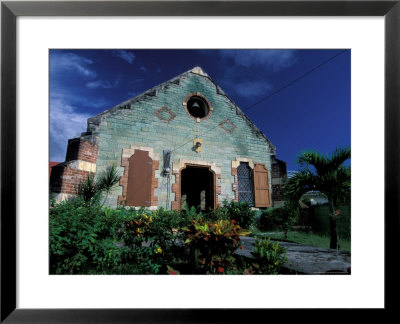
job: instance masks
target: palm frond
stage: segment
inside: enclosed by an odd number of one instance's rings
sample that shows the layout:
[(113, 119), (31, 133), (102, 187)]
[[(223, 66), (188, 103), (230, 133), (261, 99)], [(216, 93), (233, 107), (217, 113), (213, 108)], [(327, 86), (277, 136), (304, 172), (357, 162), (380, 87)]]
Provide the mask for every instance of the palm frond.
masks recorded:
[(297, 203), (301, 196), (307, 192), (314, 190), (318, 190), (318, 185), (319, 181), (317, 177), (308, 170), (304, 170), (296, 173), (291, 177), (287, 181), (283, 188), (284, 195), (287, 200), (292, 203)]
[(330, 158), (329, 159), (329, 163), (332, 169), (334, 169), (338, 168), (347, 160), (351, 158), (351, 152), (350, 148), (337, 148), (332, 154)]
[(99, 191), (99, 187), (95, 180), (94, 174), (90, 172), (85, 180), (80, 182), (75, 188), (77, 195), (83, 198), (85, 202), (89, 202)]
[(113, 165), (109, 167), (99, 175), (97, 180), (99, 188), (104, 191), (108, 192), (115, 186), (119, 183), (120, 177), (120, 173), (117, 169), (115, 165)]

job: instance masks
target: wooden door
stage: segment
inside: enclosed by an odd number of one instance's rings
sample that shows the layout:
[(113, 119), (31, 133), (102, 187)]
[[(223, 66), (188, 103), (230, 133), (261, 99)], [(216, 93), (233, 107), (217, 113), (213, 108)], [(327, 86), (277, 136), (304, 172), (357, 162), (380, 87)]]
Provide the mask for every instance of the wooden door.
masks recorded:
[(254, 187), (255, 203), (255, 207), (271, 207), (271, 200), (269, 182), (269, 176), (268, 171), (263, 164), (256, 164), (254, 168)]
[(135, 150), (135, 152), (129, 159), (128, 183), (127, 187), (126, 206), (144, 206), (148, 207), (151, 206), (151, 190), (152, 180), (153, 160), (149, 156), (149, 151)]

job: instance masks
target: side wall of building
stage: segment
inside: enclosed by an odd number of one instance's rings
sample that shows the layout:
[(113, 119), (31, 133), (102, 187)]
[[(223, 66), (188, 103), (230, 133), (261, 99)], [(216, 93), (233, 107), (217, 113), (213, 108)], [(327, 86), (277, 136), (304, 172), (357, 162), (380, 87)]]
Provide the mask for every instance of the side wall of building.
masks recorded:
[[(135, 149), (150, 150), (157, 164), (157, 169), (153, 169), (156, 180), (153, 185), (155, 200), (151, 202), (160, 206), (170, 208), (172, 202), (176, 200), (175, 194), (172, 190), (179, 177), (177, 171), (186, 163), (202, 164), (211, 166), (217, 175), (217, 199), (220, 204), (224, 199), (235, 200), (234, 185), (236, 181), (232, 163), (241, 159), (245, 159), (253, 164), (258, 163), (264, 164), (271, 174), (271, 161), (270, 156), (274, 147), (270, 146), (260, 132), (252, 126), (249, 121), (224, 94), (219, 92), (215, 84), (208, 77), (192, 73), (181, 77), (178, 81), (166, 83), (163, 87), (139, 100), (125, 103), (120, 107), (97, 118), (97, 125), (92, 120), (88, 121), (88, 131), (98, 138), (97, 170), (101, 171), (113, 163), (118, 166), (122, 175), (125, 171), (124, 160)], [(208, 119), (197, 122), (186, 111), (183, 104), (186, 97), (192, 93), (197, 93), (207, 98), (214, 109)], [(169, 185), (166, 177), (162, 176), (161, 172), (163, 167), (162, 152), (167, 149), (171, 150), (172, 174)], [(116, 206), (123, 193), (123, 184), (110, 194), (107, 203), (112, 206)], [(193, 138), (200, 138), (203, 142), (201, 152), (197, 153), (193, 148)]]

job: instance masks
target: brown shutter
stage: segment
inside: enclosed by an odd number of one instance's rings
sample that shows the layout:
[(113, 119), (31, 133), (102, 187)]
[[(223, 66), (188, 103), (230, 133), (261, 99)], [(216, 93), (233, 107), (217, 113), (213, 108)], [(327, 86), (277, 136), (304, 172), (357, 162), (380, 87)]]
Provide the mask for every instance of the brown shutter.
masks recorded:
[(135, 150), (135, 152), (129, 159), (128, 183), (127, 187), (126, 206), (151, 206), (151, 193), (153, 161), (149, 156), (147, 151)]
[(269, 178), (268, 171), (263, 164), (255, 164), (254, 171), (254, 185), (255, 203), (255, 207), (271, 207), (271, 201), (269, 183)]

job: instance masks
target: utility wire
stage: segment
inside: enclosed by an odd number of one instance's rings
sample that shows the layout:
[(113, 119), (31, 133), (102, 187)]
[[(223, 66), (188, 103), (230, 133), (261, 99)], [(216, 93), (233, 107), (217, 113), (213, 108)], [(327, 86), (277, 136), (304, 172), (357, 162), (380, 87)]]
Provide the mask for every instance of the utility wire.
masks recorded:
[(284, 90), (313, 72), (334, 59), (340, 55), (347, 51), (347, 49), (345, 49), (331, 57), (325, 61), (319, 64), (310, 70), (306, 72), (300, 76), (284, 86), (275, 91), (269, 95), (263, 98), (247, 107), (243, 109), (243, 111), (247, 111), (249, 110), (260, 103), (268, 99)]
[[(263, 98), (251, 105), (242, 110), (243, 112), (251, 109), (255, 106), (264, 101), (279, 93), (305, 77), (310, 74), (324, 65), (328, 63), (340, 55), (347, 51), (347, 49), (336, 54), (325, 61), (319, 64), (310, 70), (306, 72), (300, 76), (284, 86), (275, 91), (269, 95)], [(205, 135), (209, 131), (214, 128), (215, 128), (215, 124), (211, 127), (206, 129), (205, 131), (200, 134), (199, 133), (199, 125), (196, 126), (198, 126), (197, 131), (197, 137), (199, 137)], [(177, 147), (176, 147), (174, 143), (174, 149), (170, 151), (172, 153), (176, 151), (180, 148), (193, 141), (193, 139), (189, 139), (191, 140), (185, 142)], [(167, 196), (167, 205), (168, 203), (169, 198)]]
[[(244, 109), (242, 109), (243, 112), (251, 109), (260, 103), (268, 99), (284, 90), (307, 76), (318, 69), (336, 58), (348, 50), (346, 49), (345, 49), (334, 55), (328, 59), (317, 65), (300, 76), (295, 79), (284, 86), (275, 91), (269, 95), (250, 105)], [(180, 148), (191, 142), (192, 142), (193, 139), (190, 140), (186, 142), (185, 142), (172, 150), (171, 153), (174, 152)], [(204, 135), (210, 130), (216, 127), (215, 126), (214, 124), (212, 127), (206, 129), (202, 134), (198, 135), (198, 137), (200, 137)]]

